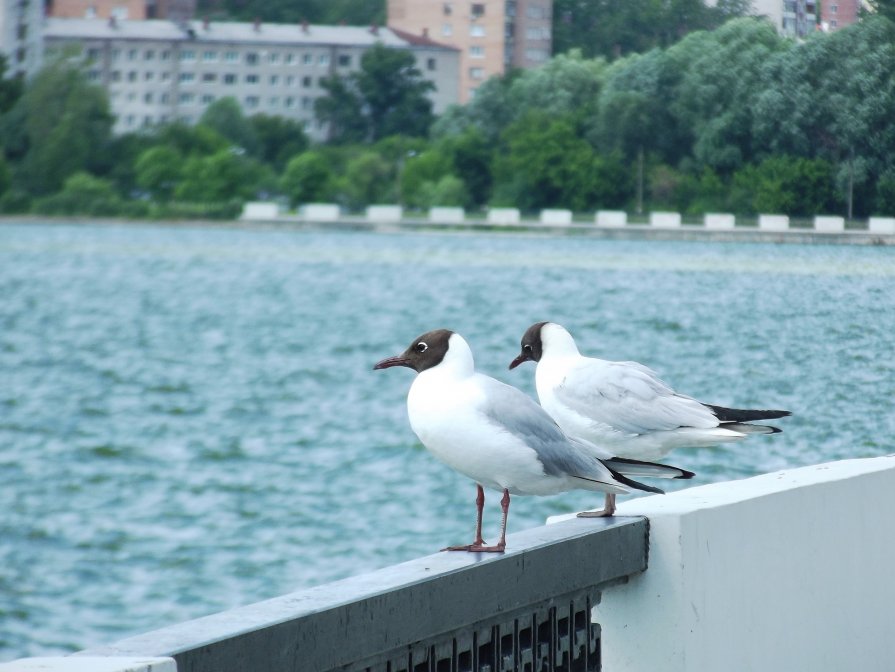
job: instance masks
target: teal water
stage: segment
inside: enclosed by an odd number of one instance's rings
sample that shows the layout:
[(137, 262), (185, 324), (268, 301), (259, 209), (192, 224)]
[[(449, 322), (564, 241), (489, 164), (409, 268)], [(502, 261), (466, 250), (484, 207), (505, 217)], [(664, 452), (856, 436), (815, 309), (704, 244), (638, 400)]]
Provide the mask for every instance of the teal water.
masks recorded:
[[(478, 234), (390, 234), (262, 231), (216, 228), (0, 225), (0, 660), (67, 652), (424, 555), (472, 537), (474, 486), (427, 455), (406, 422), (404, 399), (413, 375), (408, 369), (370, 370), (375, 361), (401, 351), (418, 333), (441, 326), (463, 333), (475, 351), (479, 369), (533, 393), (533, 366), (507, 371), (525, 327), (546, 318), (566, 324), (587, 354), (648, 363), (681, 392), (724, 405), (789, 408), (795, 416), (779, 422), (785, 433), (723, 448), (675, 453), (669, 461), (697, 472), (699, 484), (836, 459), (893, 452), (895, 367), (893, 354), (895, 262), (891, 248), (650, 242)], [(541, 524), (547, 516), (597, 504), (594, 495), (574, 493), (550, 498), (513, 498), (510, 532)], [(492, 536), (499, 519), (496, 496), (486, 504), (486, 525)]]

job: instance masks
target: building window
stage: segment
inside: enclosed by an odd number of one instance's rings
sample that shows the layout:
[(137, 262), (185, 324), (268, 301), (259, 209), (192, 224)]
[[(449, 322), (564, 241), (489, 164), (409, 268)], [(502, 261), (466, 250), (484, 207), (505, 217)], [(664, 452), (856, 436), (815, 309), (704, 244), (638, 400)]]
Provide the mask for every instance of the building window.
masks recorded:
[(295, 105), (295, 101), (294, 97), (285, 97), (285, 107), (288, 109), (292, 109)]
[(182, 83), (187, 83), (195, 81), (195, 74), (192, 72), (181, 72), (179, 75), (179, 81)]
[(485, 15), (485, 3), (471, 3), (471, 14), (473, 18), (478, 18)]
[(136, 82), (138, 78), (138, 73), (135, 71), (129, 71), (128, 74), (128, 81), (131, 82)]
[(448, 16), (452, 14), (452, 7), (450, 3), (446, 2), (444, 3), (443, 4), (443, 15)]
[(237, 75), (230, 73), (228, 73), (223, 75), (223, 83), (227, 85), (232, 85), (236, 84), (237, 80)]
[(280, 56), (278, 52), (273, 52), (268, 55), (268, 62), (271, 64), (278, 64), (280, 60)]
[(146, 92), (143, 97), (144, 103), (149, 104), (153, 103), (153, 94), (150, 92)]
[(484, 78), (484, 68), (478, 67), (474, 67), (469, 69), (469, 75), (471, 79), (480, 80)]
[(351, 55), (343, 54), (338, 56), (338, 65), (341, 67), (351, 67)]
[(269, 100), (268, 107), (271, 108), (277, 108), (279, 105), (279, 98), (277, 97), (270, 97)]
[(258, 54), (255, 52), (249, 52), (245, 54), (245, 63), (248, 65), (253, 66), (257, 65), (259, 61)]
[(95, 70), (90, 70), (88, 73), (88, 81), (95, 82), (99, 81), (100, 79), (100, 72)]
[(289, 87), (293, 86), (295, 82), (295, 77), (291, 75), (290, 75), (286, 77), (285, 82), (285, 86)]
[(160, 53), (160, 60), (164, 61), (168, 61), (170, 58), (170, 50), (162, 50)]
[(470, 25), (470, 36), (475, 37), (485, 37), (485, 26), (477, 24)]
[(144, 53), (144, 61), (153, 61), (155, 57), (155, 51), (153, 50), (146, 50)]
[(149, 70), (144, 73), (144, 80), (147, 81), (152, 81), (154, 78), (154, 72), (150, 70)]
[(238, 52), (236, 51), (226, 51), (224, 58), (225, 62), (230, 63), (237, 63), (239, 59)]
[(181, 93), (178, 99), (179, 103), (183, 105), (192, 105), (195, 101), (195, 95), (191, 93)]
[(160, 97), (160, 102), (164, 104), (168, 104), (170, 101), (170, 95), (167, 93), (162, 93)]
[(309, 65), (313, 64), (313, 55), (308, 53), (305, 53), (302, 60), (304, 65)]
[(185, 50), (180, 53), (180, 61), (185, 62), (191, 62), (196, 60), (196, 55), (195, 51), (191, 50)]
[(529, 61), (538, 62), (543, 62), (547, 60), (548, 56), (546, 51), (541, 49), (526, 49), (525, 53), (526, 57)]
[(288, 65), (293, 65), (295, 60), (294, 55), (295, 54), (289, 53), (285, 55), (285, 64)]
[(138, 54), (138, 50), (136, 49), (130, 49), (128, 52), (128, 60), (133, 61), (137, 60)]
[(258, 107), (259, 103), (259, 97), (255, 96), (247, 96), (245, 99), (245, 103), (246, 107), (250, 109), (254, 109)]
[(320, 54), (318, 57), (318, 66), (324, 67), (329, 65), (330, 62), (330, 58), (328, 54)]
[(165, 71), (161, 73), (160, 79), (164, 82), (169, 80), (170, 78), (170, 73), (166, 71)]
[(218, 59), (218, 51), (206, 50), (203, 53), (202, 61), (207, 63), (210, 62), (216, 62)]
[(101, 57), (101, 50), (95, 47), (87, 49), (86, 54), (88, 59), (96, 61)]
[(279, 84), (279, 76), (277, 75), (271, 75), (269, 79), (269, 81), (270, 85), (275, 86)]
[(452, 25), (448, 23), (444, 23), (442, 27), (442, 35), (445, 36), (452, 36), (453, 32), (452, 27)]
[(479, 45), (474, 45), (470, 47), (469, 54), (471, 58), (484, 58), (484, 47)]
[(202, 74), (202, 82), (206, 83), (215, 82), (217, 79), (217, 74), (215, 73), (207, 72)]
[(115, 70), (117, 71), (112, 71), (111, 74), (110, 78), (112, 82), (116, 82), (120, 81), (121, 77), (121, 75), (120, 71)]
[(308, 76), (304, 76), (302, 79), (302, 86), (305, 88), (310, 88), (312, 85), (312, 77)]
[(838, 12), (838, 6), (837, 4), (833, 4), (830, 6), (830, 10), (832, 14), (837, 14)]
[(215, 96), (211, 94), (203, 94), (201, 98), (201, 101), (203, 105), (208, 105), (214, 102), (215, 98)]
[(302, 97), (301, 102), (301, 106), (303, 110), (308, 110), (312, 109), (313, 105), (313, 99), (309, 97)]
[(111, 58), (114, 62), (120, 58), (120, 50), (118, 49), (112, 49), (110, 53), (111, 57)]
[(259, 79), (258, 75), (254, 74), (250, 74), (245, 76), (245, 83), (248, 84), (254, 85), (258, 84), (259, 80)]
[(437, 61), (435, 58), (431, 57), (427, 59), (427, 70), (432, 71), (436, 70), (437, 66)]

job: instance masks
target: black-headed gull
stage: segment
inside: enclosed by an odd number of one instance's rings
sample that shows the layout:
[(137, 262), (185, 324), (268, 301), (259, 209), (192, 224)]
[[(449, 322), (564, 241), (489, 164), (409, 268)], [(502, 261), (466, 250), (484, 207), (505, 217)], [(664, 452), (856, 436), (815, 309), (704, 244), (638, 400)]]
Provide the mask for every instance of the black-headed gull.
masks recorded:
[[(641, 460), (656, 460), (676, 448), (710, 446), (743, 439), (752, 434), (768, 434), (780, 432), (776, 427), (750, 424), (754, 421), (778, 418), (790, 415), (790, 411), (733, 409), (703, 403), (693, 398), (677, 393), (650, 369), (636, 362), (616, 362), (582, 356), (571, 334), (562, 326), (549, 322), (538, 322), (529, 327), (521, 339), (521, 352), (509, 365), (510, 370), (527, 360), (536, 362), (536, 388), (541, 405), (567, 435), (592, 443), (619, 456)], [(607, 508), (613, 505), (607, 496)]]
[[(579, 489), (613, 493), (627, 493), (631, 488), (653, 492), (662, 491), (626, 478), (609, 459), (605, 464), (592, 453), (596, 449), (569, 438), (535, 401), (519, 390), (475, 371), (472, 350), (460, 335), (445, 329), (428, 332), (415, 339), (403, 354), (379, 361), (373, 369), (405, 366), (418, 372), (407, 396), (409, 421), (413, 430), (427, 449), (446, 464), (477, 483), (477, 520), (474, 543), (444, 549), (483, 552), (502, 552), (505, 547), (507, 517), (511, 495), (548, 495)], [(503, 492), (501, 503), (503, 514), (499, 543), (490, 547), (482, 538), (483, 487)], [(685, 478), (693, 474), (672, 467), (623, 460), (619, 463), (636, 475), (665, 476)]]

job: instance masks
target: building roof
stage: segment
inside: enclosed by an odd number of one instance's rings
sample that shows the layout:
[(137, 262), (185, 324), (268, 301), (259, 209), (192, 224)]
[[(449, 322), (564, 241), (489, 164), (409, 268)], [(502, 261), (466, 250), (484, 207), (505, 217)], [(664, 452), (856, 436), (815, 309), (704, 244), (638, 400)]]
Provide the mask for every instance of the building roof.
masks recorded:
[(198, 44), (250, 44), (367, 47), (380, 43), (385, 46), (403, 48), (424, 46), (429, 48), (455, 51), (453, 47), (384, 27), (333, 26), (302, 24), (191, 21), (180, 24), (164, 20), (120, 20), (48, 18), (44, 30), (44, 37), (52, 39), (137, 40), (144, 41), (193, 41)]

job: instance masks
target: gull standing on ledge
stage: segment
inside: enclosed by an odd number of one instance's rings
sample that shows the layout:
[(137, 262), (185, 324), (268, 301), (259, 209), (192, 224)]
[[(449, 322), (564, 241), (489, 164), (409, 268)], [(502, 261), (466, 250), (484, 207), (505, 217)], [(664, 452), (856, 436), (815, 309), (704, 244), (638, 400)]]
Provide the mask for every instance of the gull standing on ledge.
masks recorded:
[[(581, 356), (572, 335), (562, 326), (549, 322), (538, 322), (529, 327), (521, 339), (521, 352), (509, 366), (510, 370), (527, 360), (536, 362), (536, 388), (541, 405), (567, 435), (594, 444), (621, 457), (642, 460), (659, 459), (675, 448), (710, 446), (743, 439), (752, 434), (772, 434), (782, 431), (772, 426), (749, 424), (753, 421), (779, 418), (790, 415), (790, 411), (732, 409), (704, 403), (677, 393), (650, 369), (636, 362), (616, 362)], [(614, 495), (608, 492), (606, 507), (610, 514), (614, 509)]]
[[(521, 391), (475, 371), (473, 356), (468, 344), (460, 335), (444, 328), (420, 335), (402, 354), (379, 361), (373, 369), (401, 366), (412, 368), (418, 373), (408, 393), (407, 404), (411, 427), (425, 447), (439, 459), (477, 484), (475, 538), (472, 544), (443, 549), (452, 551), (501, 552), (505, 549), (507, 517), (511, 495), (551, 495), (575, 489), (582, 489), (607, 493), (626, 493), (632, 488), (653, 492), (662, 491), (627, 478), (594, 456), (593, 447), (566, 436), (544, 410), (532, 399)], [(486, 545), (482, 537), (482, 519), (485, 487), (503, 492), (501, 503), (503, 514), (499, 542), (492, 546)], [(664, 466), (638, 463), (638, 473), (657, 475), (664, 470), (678, 477), (687, 477), (688, 472)]]

